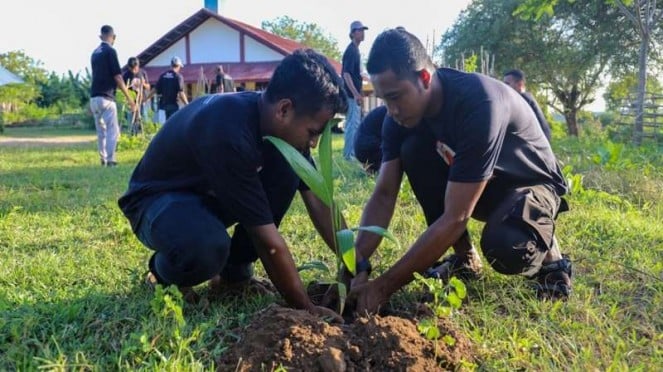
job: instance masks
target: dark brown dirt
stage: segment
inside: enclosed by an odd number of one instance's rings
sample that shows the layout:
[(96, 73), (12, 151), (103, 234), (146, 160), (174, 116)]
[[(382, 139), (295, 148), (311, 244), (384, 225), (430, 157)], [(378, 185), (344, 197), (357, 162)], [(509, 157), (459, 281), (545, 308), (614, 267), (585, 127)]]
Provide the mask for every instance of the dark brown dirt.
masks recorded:
[(235, 331), (240, 335), (240, 340), (224, 353), (219, 363), (218, 371), (271, 371), (281, 366), (291, 371), (426, 371), (453, 370), (460, 366), (462, 360), (470, 362), (474, 361), (472, 344), (449, 322), (441, 319), (438, 326), (442, 335), (451, 335), (456, 341), (454, 346), (448, 346), (442, 339), (436, 342), (428, 340), (419, 333), (413, 320), (392, 316), (372, 316), (359, 318), (351, 324), (329, 324), (305, 311), (272, 305), (255, 315), (253, 320), (245, 329)]

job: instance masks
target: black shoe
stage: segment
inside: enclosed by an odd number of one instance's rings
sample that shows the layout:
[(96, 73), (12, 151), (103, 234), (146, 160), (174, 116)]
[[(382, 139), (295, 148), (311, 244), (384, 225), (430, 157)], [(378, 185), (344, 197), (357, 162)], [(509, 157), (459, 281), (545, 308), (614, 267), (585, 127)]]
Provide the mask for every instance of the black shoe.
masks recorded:
[(563, 259), (549, 263), (543, 265), (537, 274), (532, 277), (536, 280), (535, 288), (537, 295), (540, 299), (559, 299), (566, 300), (572, 291), (572, 284), (571, 280), (572, 274), (572, 263), (567, 255), (563, 255)]
[(106, 164), (107, 167), (115, 167), (119, 164), (117, 162), (113, 161), (108, 161)]
[(454, 276), (462, 280), (475, 280), (480, 278), (482, 274), (482, 266), (480, 258), (476, 252), (473, 249), (468, 255), (460, 256), (456, 254), (452, 254), (443, 259), (443, 260), (436, 263), (430, 268), (425, 271), (424, 276), (441, 279), (445, 282), (448, 282), (450, 278)]

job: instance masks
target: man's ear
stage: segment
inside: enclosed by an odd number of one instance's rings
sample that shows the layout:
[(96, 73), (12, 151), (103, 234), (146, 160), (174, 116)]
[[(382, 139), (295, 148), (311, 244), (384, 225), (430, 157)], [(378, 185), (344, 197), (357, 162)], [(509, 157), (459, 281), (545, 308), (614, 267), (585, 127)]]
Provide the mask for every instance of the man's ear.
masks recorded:
[(430, 72), (426, 69), (422, 69), (419, 73), (419, 77), (420, 77), (426, 89), (430, 86), (431, 80), (431, 76)]
[(289, 121), (292, 116), (294, 116), (294, 107), (292, 101), (289, 99), (281, 99), (276, 103), (275, 114), (276, 118), (279, 123), (283, 123)]

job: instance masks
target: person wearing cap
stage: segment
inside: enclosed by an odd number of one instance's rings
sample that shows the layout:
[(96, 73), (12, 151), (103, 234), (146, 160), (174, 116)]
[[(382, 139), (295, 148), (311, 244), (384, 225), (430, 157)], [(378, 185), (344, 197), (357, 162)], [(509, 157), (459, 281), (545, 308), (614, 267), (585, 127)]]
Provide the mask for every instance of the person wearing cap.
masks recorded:
[(94, 118), (98, 142), (98, 150), (102, 166), (112, 167), (116, 165), (116, 149), (120, 134), (115, 97), (117, 86), (122, 91), (129, 103), (132, 113), (136, 108), (127, 87), (124, 82), (117, 54), (113, 46), (116, 36), (112, 27), (104, 24), (101, 28), (101, 44), (92, 52), (91, 61), (92, 79), (90, 93), (90, 108)]
[(183, 77), (180, 73), (183, 64), (180, 58), (176, 56), (171, 59), (171, 69), (168, 70), (160, 75), (156, 85), (149, 94), (146, 100), (149, 101), (155, 94), (159, 95), (158, 109), (165, 111), (165, 116), (166, 120), (170, 118), (179, 109), (178, 98), (184, 105), (188, 104), (188, 100), (184, 90), (185, 86)]
[(342, 74), (348, 99), (348, 108), (345, 119), (344, 130), (344, 142), (343, 155), (346, 160), (350, 160), (354, 155), (354, 142), (356, 134), (361, 118), (362, 88), (361, 63), (361, 57), (359, 49), (359, 45), (365, 39), (364, 31), (369, 28), (365, 26), (359, 21), (353, 21), (350, 26), (350, 31), (349, 36), (351, 40), (343, 55), (342, 64)]
[(118, 203), (139, 240), (154, 253), (148, 262), (147, 284), (177, 285), (189, 302), (195, 302), (197, 297), (192, 287), (207, 280), (212, 294), (240, 288), (259, 288), (252, 279), (254, 262), (260, 259), (268, 276), (290, 306), (307, 310), (319, 316), (340, 319), (333, 310), (313, 305), (299, 276), (288, 245), (277, 229), (298, 190), (314, 226), (330, 248), (334, 246), (334, 234), (330, 209), (299, 178), (283, 156), (271, 142), (264, 140), (265, 135), (277, 137), (293, 146), (312, 162), (310, 152), (316, 145), (329, 120), (346, 109), (346, 98), (340, 78), (326, 57), (310, 49), (299, 49), (284, 58), (274, 72), (265, 91), (257, 92), (249, 91), (232, 94), (217, 94), (201, 96), (179, 111), (157, 132), (133, 172), (127, 190)]

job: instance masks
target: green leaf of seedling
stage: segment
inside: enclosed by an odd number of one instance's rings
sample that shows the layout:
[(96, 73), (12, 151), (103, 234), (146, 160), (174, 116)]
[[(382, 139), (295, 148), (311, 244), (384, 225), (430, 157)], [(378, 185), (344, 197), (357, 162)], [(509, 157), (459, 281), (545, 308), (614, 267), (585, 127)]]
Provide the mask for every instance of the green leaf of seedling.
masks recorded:
[(320, 139), (319, 148), (319, 153), (320, 171), (326, 186), (329, 191), (331, 200), (333, 200), (333, 189), (332, 166), (332, 160), (331, 129), (332, 123), (330, 120), (325, 127), (325, 128)]
[(437, 327), (436, 320), (431, 318), (426, 318), (421, 320), (421, 321), (417, 326), (418, 331), (423, 335), (429, 340), (434, 340), (439, 338), (440, 336), (439, 328)]
[(359, 231), (359, 230), (371, 232), (373, 233), (381, 236), (388, 239), (394, 243), (400, 248), (400, 244), (398, 240), (394, 237), (392, 233), (385, 229), (379, 226), (360, 226), (358, 227), (352, 228), (353, 231)]
[(329, 267), (323, 262), (319, 260), (314, 260), (305, 263), (297, 267), (297, 271), (299, 272), (307, 270), (318, 270), (322, 271), (326, 273), (329, 273), (330, 271)]
[(447, 306), (440, 306), (442, 305), (438, 306), (434, 309), (437, 317), (442, 317), (446, 318), (451, 317), (452, 313), (452, 308)]
[(327, 206), (331, 206), (332, 200), (331, 193), (327, 186), (323, 177), (303, 155), (288, 143), (279, 138), (271, 136), (265, 136), (264, 139), (268, 140), (274, 144), (288, 162), (295, 172), (317, 197), (321, 199)]
[(343, 314), (345, 304), (347, 296), (347, 289), (344, 283), (340, 282), (337, 282), (339, 297), (339, 314)]
[(459, 297), (455, 292), (450, 292), (446, 297), (448, 302), (451, 306), (451, 307), (455, 309), (459, 309), (461, 307), (462, 301)]
[(467, 294), (466, 286), (465, 285), (461, 280), (454, 276), (450, 279), (449, 283), (454, 289), (456, 293), (461, 300), (465, 298)]
[[(332, 220), (334, 231), (337, 231), (341, 230), (342, 226), (343, 217), (340, 209), (338, 204), (334, 201), (333, 202), (332, 212), (333, 214), (333, 222)], [(338, 254), (338, 248), (337, 250), (337, 256)]]
[(354, 236), (353, 232), (349, 229), (344, 229), (336, 232), (337, 242), (343, 262), (347, 268), (350, 273), (355, 274), (356, 272), (356, 252), (354, 248)]
[(441, 339), (449, 346), (454, 346), (456, 342), (455, 338), (454, 338), (450, 335), (446, 335)]

